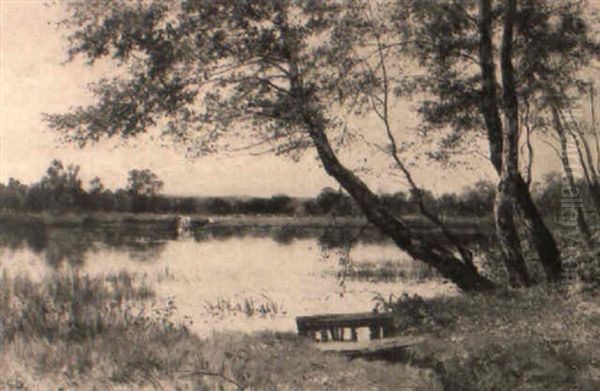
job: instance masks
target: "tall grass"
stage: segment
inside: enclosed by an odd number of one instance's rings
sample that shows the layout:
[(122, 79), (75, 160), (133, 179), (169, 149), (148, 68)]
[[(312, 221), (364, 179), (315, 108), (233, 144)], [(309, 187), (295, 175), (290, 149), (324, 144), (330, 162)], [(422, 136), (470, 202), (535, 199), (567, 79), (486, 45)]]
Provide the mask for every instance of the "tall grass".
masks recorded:
[(379, 282), (414, 281), (422, 281), (439, 276), (432, 268), (425, 264), (421, 263), (410, 263), (408, 264), (392, 260), (386, 260), (379, 262), (358, 262), (350, 264), (342, 270), (336, 272), (336, 278), (341, 279), (358, 281)]
[[(11, 277), (4, 271), (0, 280), (0, 374), (0, 388), (93, 390), (100, 389), (144, 389), (235, 390), (300, 389), (323, 390), (336, 389), (353, 390), (376, 389), (382, 390), (413, 389), (431, 381), (427, 371), (402, 365), (390, 366), (384, 363), (374, 363), (357, 360), (350, 362), (341, 357), (325, 355), (294, 335), (265, 333), (250, 335), (220, 333), (207, 340), (199, 340), (184, 325), (170, 321), (176, 308), (174, 301), (168, 301), (165, 306), (152, 309), (145, 300), (154, 296), (152, 291), (134, 276), (124, 273), (92, 277), (74, 272), (52, 274), (38, 282), (22, 276)], [(247, 313), (260, 312), (260, 305), (249, 303)]]
[(220, 317), (241, 314), (245, 315), (247, 317), (259, 317), (276, 316), (280, 314), (285, 314), (285, 310), (283, 309), (282, 305), (277, 303), (265, 294), (262, 294), (259, 299), (252, 296), (245, 297), (243, 300), (237, 302), (230, 299), (226, 299), (220, 298), (214, 301), (205, 301), (205, 308), (210, 315)]
[(12, 279), (5, 270), (0, 281), (0, 312), (3, 322), (2, 338), (9, 341), (17, 335), (23, 338), (42, 337), (52, 340), (59, 339), (66, 340), (77, 338), (93, 337), (116, 325), (125, 328), (134, 321), (131, 304), (154, 296), (153, 291), (144, 283), (134, 285), (133, 277), (125, 272), (98, 277), (82, 275), (75, 271), (53, 273), (42, 282), (36, 282), (25, 276), (16, 276)]
[(142, 282), (136, 282), (135, 277), (124, 272), (98, 277), (91, 277), (74, 271), (51, 274), (41, 281), (34, 281), (25, 276), (11, 277), (4, 271), (0, 280), (0, 317), (2, 321), (1, 340), (3, 360), (27, 362), (40, 373), (63, 371), (71, 377), (86, 375), (100, 368), (114, 381), (128, 381), (134, 379), (152, 378), (156, 372), (179, 366), (183, 356), (168, 352), (163, 348), (176, 349), (179, 345), (188, 344), (193, 340), (184, 326), (171, 323), (172, 303), (148, 313), (144, 309), (143, 301), (153, 296), (154, 292)]

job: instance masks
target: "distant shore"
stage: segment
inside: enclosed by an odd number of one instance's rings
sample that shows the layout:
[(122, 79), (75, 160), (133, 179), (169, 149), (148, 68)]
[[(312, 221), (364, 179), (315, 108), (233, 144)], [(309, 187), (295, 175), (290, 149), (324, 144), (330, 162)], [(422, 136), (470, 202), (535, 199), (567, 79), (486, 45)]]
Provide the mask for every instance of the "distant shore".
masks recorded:
[[(95, 224), (146, 223), (173, 223), (180, 214), (166, 213), (74, 212), (59, 213), (41, 212), (0, 212), (0, 224), (23, 223), (39, 223), (49, 225), (84, 225)], [(258, 227), (296, 227), (319, 228), (333, 227), (360, 228), (367, 224), (366, 218), (362, 216), (303, 216), (281, 215), (252, 215), (246, 214), (218, 215), (184, 214), (194, 220), (208, 220), (207, 225), (229, 227), (243, 227), (247, 226)], [(487, 228), (493, 224), (492, 218), (466, 217), (459, 217), (453, 216), (445, 219), (445, 223), (454, 228), (459, 229)], [(422, 216), (414, 214), (399, 217), (413, 228), (431, 229), (436, 228)]]

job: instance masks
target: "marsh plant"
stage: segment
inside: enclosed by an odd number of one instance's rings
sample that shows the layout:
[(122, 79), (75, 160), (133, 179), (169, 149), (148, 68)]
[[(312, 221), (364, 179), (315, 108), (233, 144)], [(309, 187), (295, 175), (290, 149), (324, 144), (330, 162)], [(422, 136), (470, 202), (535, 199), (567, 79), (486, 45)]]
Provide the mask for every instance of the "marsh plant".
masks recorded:
[[(402, 365), (391, 368), (384, 363), (350, 362), (343, 358), (325, 355), (294, 335), (266, 333), (254, 335), (232, 334), (216, 334), (208, 340), (201, 340), (190, 333), (187, 325), (171, 320), (177, 308), (172, 299), (167, 299), (164, 305), (152, 304), (156, 299), (136, 276), (123, 273), (104, 276), (90, 276), (75, 272), (54, 273), (38, 281), (22, 276), (12, 276), (2, 270), (0, 285), (0, 389), (62, 389), (66, 390), (119, 389), (189, 389), (198, 390), (331, 389), (332, 384), (344, 389), (367, 389), (374, 386), (378, 389), (393, 391), (400, 385), (409, 388), (422, 383), (426, 371)], [(261, 300), (248, 298), (238, 305), (220, 303), (222, 308), (233, 308), (251, 316), (270, 313), (280, 313), (283, 309), (264, 295)]]
[(0, 312), (2, 319), (2, 337), (5, 342), (17, 337), (28, 339), (37, 337), (52, 340), (63, 340), (92, 338), (116, 326), (123, 328), (140, 324), (140, 317), (135, 314), (135, 308), (140, 307), (143, 301), (154, 297), (154, 292), (143, 282), (135, 281), (136, 277), (126, 272), (93, 277), (73, 270), (53, 273), (41, 281), (34, 281), (30, 277), (21, 275), (12, 277), (4, 270), (0, 280)]
[(252, 317), (272, 317), (286, 313), (282, 305), (276, 302), (265, 294), (261, 294), (259, 298), (252, 296), (245, 297), (241, 300), (219, 298), (213, 301), (205, 301), (205, 310), (212, 316), (217, 317), (236, 316), (234, 315), (242, 314), (249, 318)]
[(432, 268), (426, 265), (416, 264), (408, 264), (393, 260), (383, 260), (385, 261), (365, 262), (354, 262), (348, 265), (344, 268), (335, 272), (337, 278), (354, 281), (381, 282), (412, 281), (424, 281), (433, 278), (438, 275)]

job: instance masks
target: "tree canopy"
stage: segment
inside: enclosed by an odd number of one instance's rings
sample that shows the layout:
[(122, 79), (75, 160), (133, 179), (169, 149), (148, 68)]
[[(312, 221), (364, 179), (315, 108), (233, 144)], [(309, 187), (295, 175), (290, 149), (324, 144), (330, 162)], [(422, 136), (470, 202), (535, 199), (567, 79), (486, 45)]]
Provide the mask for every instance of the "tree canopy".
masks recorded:
[[(362, 210), (371, 223), (393, 239), (406, 253), (436, 268), (466, 290), (491, 288), (494, 284), (478, 273), (471, 256), (456, 240), (452, 247), (430, 242), (407, 227), (400, 217), (394, 215), (358, 175), (337, 157), (349, 138), (347, 119), (373, 112), (382, 122), (380, 129), (387, 142), (384, 150), (408, 180), (416, 196), (422, 194), (399, 154), (389, 114), (396, 96), (426, 94), (419, 107), (425, 129), (448, 128), (452, 131), (432, 156), (437, 156), (469, 139), (470, 130), (486, 129), (490, 159), (502, 178), (498, 188), (497, 205), (505, 205), (496, 221), (509, 270), (518, 262), (518, 241), (510, 210), (517, 203), (532, 227), (534, 242), (550, 279), (560, 276), (559, 253), (551, 233), (543, 221), (519, 170), (518, 151), (519, 118), (525, 101), (538, 102), (550, 83), (557, 91), (578, 85), (574, 73), (599, 53), (582, 14), (583, 7), (578, 0), (464, 1), (447, 0), (374, 2), (355, 0), (324, 1), (302, 0), (205, 0), (120, 2), (104, 1), (70, 3), (64, 25), (69, 31), (70, 56), (83, 56), (91, 63), (107, 57), (121, 64), (122, 76), (101, 80), (91, 87), (96, 103), (67, 113), (46, 115), (50, 127), (62, 133), (65, 140), (83, 145), (108, 137), (132, 137), (158, 127), (162, 135), (184, 144), (192, 154), (212, 152), (227, 148), (231, 140), (246, 141), (246, 145), (277, 154), (292, 154), (312, 146), (326, 172), (338, 182)], [(424, 70), (421, 77), (407, 77), (406, 64)], [(421, 209), (434, 222), (441, 223), (436, 216)], [(367, 134), (374, 129), (358, 129), (358, 133)], [(501, 74), (501, 84), (496, 76), (497, 67)], [(397, 124), (401, 129), (405, 119), (400, 118)], [(450, 239), (454, 236), (439, 224)]]

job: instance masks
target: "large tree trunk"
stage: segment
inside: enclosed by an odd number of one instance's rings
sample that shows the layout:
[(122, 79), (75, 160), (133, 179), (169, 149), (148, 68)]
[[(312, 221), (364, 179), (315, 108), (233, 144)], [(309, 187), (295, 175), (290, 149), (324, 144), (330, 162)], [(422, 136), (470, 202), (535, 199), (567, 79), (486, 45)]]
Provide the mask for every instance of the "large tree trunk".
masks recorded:
[(413, 258), (424, 262), (439, 271), (442, 276), (452, 281), (461, 289), (465, 291), (480, 291), (493, 289), (495, 285), (488, 279), (480, 275), (474, 266), (463, 262), (450, 251), (437, 243), (427, 242), (414, 236), (405, 225), (382, 206), (379, 199), (368, 187), (365, 183), (339, 161), (325, 133), (324, 126), (325, 121), (315, 113), (305, 112), (304, 117), (311, 138), (317, 150), (320, 159), (327, 173), (335, 179), (351, 196), (355, 200), (370, 222), (385, 234), (392, 238), (398, 247), (405, 251)]
[(495, 204), (495, 220), (500, 247), (509, 273), (510, 281), (512, 286), (529, 285), (531, 281), (525, 263), (518, 234), (514, 222), (514, 208), (517, 204), (516, 189), (516, 184), (519, 173), (518, 158), (519, 154), (518, 147), (518, 132), (519, 128), (518, 117), (518, 104), (514, 72), (512, 61), (512, 54), (514, 21), (516, 12), (516, 0), (505, 0), (504, 27), (501, 52), (501, 68), (503, 88), (503, 101), (506, 120), (502, 140), (503, 145), (502, 152), (502, 166)]
[[(479, 25), (480, 39), (479, 56), (482, 80), (482, 100), (480, 108), (485, 121), (490, 149), (490, 155), (493, 166), (500, 175), (502, 171), (502, 153), (503, 149), (502, 124), (499, 112), (499, 106), (497, 96), (496, 78), (492, 39), (492, 19), (491, 0), (480, 0), (480, 21)], [(535, 247), (549, 281), (556, 281), (560, 279), (562, 270), (559, 250), (555, 240), (534, 203), (526, 183), (519, 173), (514, 182), (517, 203), (530, 227)]]
[(450, 251), (438, 243), (417, 238), (406, 226), (383, 206), (378, 196), (357, 176), (340, 162), (330, 143), (325, 131), (327, 121), (323, 117), (319, 104), (303, 84), (293, 52), (289, 59), (291, 77), (290, 84), (291, 94), (298, 103), (299, 115), (302, 123), (309, 135), (326, 172), (336, 180), (348, 193), (359, 206), (369, 221), (384, 234), (390, 237), (398, 247), (415, 259), (423, 262), (435, 269), (444, 277), (456, 284), (462, 291), (485, 291), (494, 289), (496, 285), (490, 280), (480, 274), (475, 266), (470, 262), (463, 262)]

